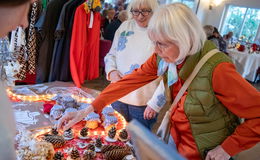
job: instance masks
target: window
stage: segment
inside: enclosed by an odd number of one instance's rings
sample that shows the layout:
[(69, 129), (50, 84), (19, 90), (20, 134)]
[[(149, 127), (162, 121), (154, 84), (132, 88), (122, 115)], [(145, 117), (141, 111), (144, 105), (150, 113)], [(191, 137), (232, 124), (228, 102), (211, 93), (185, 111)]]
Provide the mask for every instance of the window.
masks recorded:
[(166, 4), (175, 3), (176, 2), (180, 2), (186, 5), (190, 8), (193, 9), (195, 7), (195, 3), (194, 0), (166, 0)]
[(226, 34), (231, 31), (233, 32), (235, 38), (248, 42), (254, 42), (256, 38), (257, 33), (259, 29), (260, 17), (260, 9), (256, 9), (229, 5), (227, 11), (225, 19), (221, 29), (221, 33), (222, 35)]

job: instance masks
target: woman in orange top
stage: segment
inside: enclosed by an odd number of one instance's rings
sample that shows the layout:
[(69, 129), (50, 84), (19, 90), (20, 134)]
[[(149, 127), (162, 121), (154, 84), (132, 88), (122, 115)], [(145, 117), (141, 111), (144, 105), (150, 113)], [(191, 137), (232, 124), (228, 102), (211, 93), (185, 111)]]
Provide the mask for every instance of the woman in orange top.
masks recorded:
[[(206, 160), (227, 160), (234, 155), (253, 146), (260, 141), (260, 127), (260, 93), (245, 80), (236, 71), (234, 66), (226, 55), (222, 53), (217, 53), (204, 65), (190, 86), (197, 88), (197, 91), (189, 87), (173, 111), (171, 118), (171, 135), (180, 154), (189, 159), (196, 160), (206, 158)], [(202, 53), (206, 54), (211, 50), (215, 48), (213, 44), (206, 40), (206, 36), (198, 19), (187, 6), (179, 3), (175, 3), (162, 7), (155, 12), (149, 23), (148, 30), (151, 40), (155, 42), (155, 53), (139, 68), (116, 83), (110, 84), (95, 100), (89, 108), (81, 111), (67, 114), (61, 118), (58, 127), (60, 128), (65, 125), (63, 129), (67, 129), (79, 121), (89, 113), (93, 111), (100, 112), (103, 107), (111, 103), (130, 92), (152, 81), (157, 78), (161, 71), (168, 74), (168, 86), (172, 86), (172, 99), (176, 96), (183, 84), (185, 80), (182, 75), (188, 74), (181, 72), (186, 68), (193, 70), (195, 60), (191, 61), (191, 57), (199, 59)], [(223, 135), (223, 141), (213, 142), (219, 135), (214, 135), (214, 131), (210, 131), (211, 134), (199, 137), (203, 141), (197, 141), (195, 133), (204, 130), (221, 126), (232, 125), (226, 122), (226, 118), (237, 117), (245, 118), (245, 122), (239, 125), (235, 125), (235, 132), (233, 128), (230, 134)], [(224, 115), (218, 119), (218, 125), (212, 127), (207, 116), (211, 116), (212, 112), (205, 110), (208, 104), (203, 102), (209, 102), (214, 104), (213, 115)], [(207, 152), (207, 155), (202, 155), (197, 142), (202, 143), (207, 142), (217, 144)], [(202, 127), (196, 128), (194, 123), (190, 123), (195, 119), (199, 119)], [(205, 66), (213, 66), (210, 68), (205, 68)], [(200, 73), (206, 73), (202, 77)], [(211, 90), (213, 92), (201, 92)], [(195, 116), (189, 113), (195, 112)], [(198, 107), (203, 109), (198, 111)], [(219, 128), (216, 132), (223, 129)]]

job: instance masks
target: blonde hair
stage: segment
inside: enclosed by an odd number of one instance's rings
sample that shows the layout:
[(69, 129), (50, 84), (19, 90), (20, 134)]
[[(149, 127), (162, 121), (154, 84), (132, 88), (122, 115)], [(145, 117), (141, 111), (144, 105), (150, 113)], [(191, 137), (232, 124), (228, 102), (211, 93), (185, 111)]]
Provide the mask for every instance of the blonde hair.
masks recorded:
[(188, 56), (188, 55), (192, 55), (199, 51), (203, 46), (206, 40), (206, 36), (202, 26), (195, 14), (185, 5), (181, 3), (172, 3), (174, 4), (165, 5), (158, 8), (152, 17), (149, 23), (148, 28), (148, 33), (151, 40), (157, 37), (161, 40), (166, 40), (175, 44), (179, 47), (179, 51), (180, 53), (176, 61), (182, 60)]
[(127, 9), (128, 13), (129, 20), (130, 19), (134, 18), (133, 17), (131, 13), (131, 9), (138, 8), (141, 6), (144, 7), (146, 7), (152, 10), (153, 13), (155, 10), (159, 5), (157, 1), (158, 0), (132, 0), (128, 5)]

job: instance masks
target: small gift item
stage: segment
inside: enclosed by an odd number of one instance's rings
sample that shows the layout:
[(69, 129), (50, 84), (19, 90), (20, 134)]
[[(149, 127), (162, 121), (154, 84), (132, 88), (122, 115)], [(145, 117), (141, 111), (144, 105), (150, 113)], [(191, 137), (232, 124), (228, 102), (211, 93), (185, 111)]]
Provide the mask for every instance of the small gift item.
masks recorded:
[(73, 108), (68, 108), (64, 111), (64, 115), (70, 112), (77, 112), (77, 109)]
[(55, 153), (53, 159), (54, 160), (65, 160), (63, 153), (58, 151), (58, 152)]
[(88, 108), (90, 104), (86, 103), (81, 103), (79, 106), (78, 110), (82, 110)]
[(71, 152), (69, 158), (68, 156), (68, 160), (80, 160), (80, 158), (81, 160), (79, 151), (75, 148), (73, 148)]
[(63, 96), (61, 104), (63, 106), (66, 108), (77, 108), (77, 105), (75, 100), (70, 96)]
[(114, 116), (114, 109), (111, 107), (105, 107), (102, 111), (103, 117), (105, 115)]
[(126, 130), (127, 129), (122, 129), (119, 134), (119, 140), (123, 142), (129, 141), (128, 140), (128, 134)]
[(89, 145), (87, 143), (79, 142), (77, 143), (78, 147), (82, 149), (87, 147)]
[(116, 149), (124, 149), (125, 147), (124, 146), (112, 145), (103, 145), (101, 151), (101, 153), (106, 153), (104, 152), (110, 151)]
[(96, 140), (95, 147), (96, 145), (95, 151), (97, 152), (101, 152), (102, 145), (102, 141), (100, 137), (99, 136)]
[(122, 159), (127, 155), (131, 155), (131, 151), (126, 149), (116, 149), (109, 151), (105, 152), (105, 156), (106, 160), (111, 160)]
[(89, 150), (95, 151), (95, 145), (93, 144), (89, 144), (87, 147), (88, 151)]
[(48, 142), (52, 144), (54, 148), (59, 148), (64, 146), (65, 144), (65, 139), (61, 136), (56, 135), (52, 135), (46, 134), (48, 135), (45, 135), (44, 139), (47, 143)]
[(88, 135), (88, 128), (84, 127), (84, 129), (83, 127), (79, 133), (79, 138), (82, 139), (88, 139), (89, 138)]
[(117, 117), (113, 116), (105, 115), (104, 118), (105, 116), (104, 120), (103, 125), (106, 131), (110, 130), (113, 126), (114, 128), (118, 122), (118, 121)]
[(96, 154), (94, 151), (90, 150), (85, 150), (83, 156), (83, 160), (93, 160), (95, 158)]
[(86, 127), (92, 129), (96, 129), (98, 127), (98, 123), (100, 123), (100, 116), (97, 114), (93, 112), (90, 113), (90, 115), (89, 113), (85, 119), (86, 121)]
[(109, 129), (108, 136), (104, 139), (108, 142), (116, 142), (115, 135), (116, 137), (116, 127), (113, 126), (110, 130)]
[(64, 132), (63, 136), (65, 140), (70, 140), (74, 138), (73, 136), (73, 132), (71, 128), (67, 129), (69, 130), (64, 131)]
[(57, 104), (61, 105), (61, 104), (63, 100), (61, 99), (63, 99), (62, 95), (57, 95), (52, 98), (51, 99), (56, 101)]
[(51, 133), (54, 135), (58, 135), (60, 133), (58, 132), (56, 127), (55, 127), (51, 129)]
[(57, 105), (57, 104), (53, 106), (50, 112), (50, 116), (54, 119), (57, 120), (62, 116), (64, 109), (64, 107), (60, 105)]
[(131, 154), (132, 155), (128, 155), (123, 158), (123, 160), (136, 160), (136, 158)]

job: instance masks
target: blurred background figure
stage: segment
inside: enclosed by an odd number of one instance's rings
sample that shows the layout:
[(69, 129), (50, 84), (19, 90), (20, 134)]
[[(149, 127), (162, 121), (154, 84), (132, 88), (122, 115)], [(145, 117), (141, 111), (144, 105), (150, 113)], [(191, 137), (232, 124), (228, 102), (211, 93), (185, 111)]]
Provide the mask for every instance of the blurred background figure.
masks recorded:
[(214, 27), (211, 25), (205, 25), (203, 28), (206, 34), (207, 38), (207, 39), (213, 35)]
[(107, 14), (105, 18), (103, 29), (105, 29), (108, 25), (109, 24), (113, 21), (115, 14), (116, 13), (114, 8), (111, 8), (107, 10)]
[(122, 10), (124, 11), (120, 11), (118, 15), (118, 18), (113, 21), (105, 28), (104, 35), (104, 39), (105, 39), (113, 41), (114, 37), (116, 31), (124, 21), (126, 21), (128, 17), (127, 12), (126, 10)]
[(225, 53), (226, 53), (227, 45), (226, 41), (225, 41), (219, 33), (218, 29), (215, 27), (211, 25), (206, 25), (203, 27), (206, 34), (208, 40), (211, 40), (216, 46), (219, 50)]
[(233, 32), (228, 32), (228, 34), (224, 35), (223, 38), (226, 42), (228, 44), (234, 43), (233, 42), (234, 38), (233, 37)]

